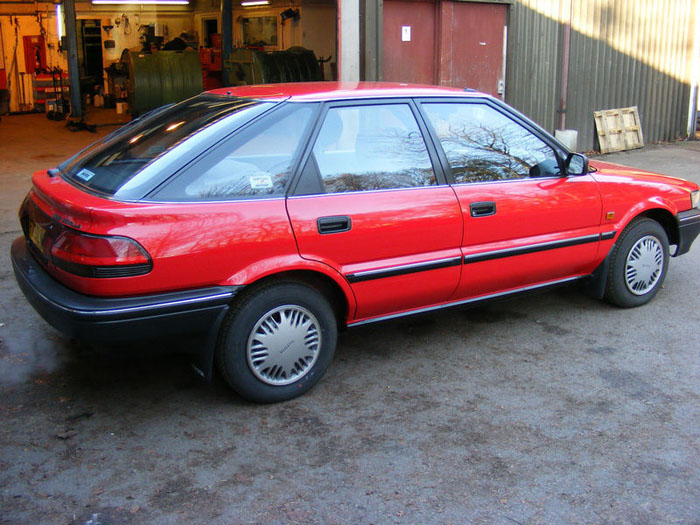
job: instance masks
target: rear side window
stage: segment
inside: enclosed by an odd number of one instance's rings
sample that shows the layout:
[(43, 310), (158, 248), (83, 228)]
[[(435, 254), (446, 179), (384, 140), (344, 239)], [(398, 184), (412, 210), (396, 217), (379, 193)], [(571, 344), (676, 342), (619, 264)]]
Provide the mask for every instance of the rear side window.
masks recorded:
[(304, 133), (317, 104), (290, 104), (280, 107), (249, 127), (225, 141), (177, 177), (153, 197), (158, 200), (188, 201), (207, 200), (227, 200), (245, 198), (267, 197), (284, 195)]
[(144, 168), (155, 160), (177, 148), (181, 150), (195, 145), (199, 131), (219, 123), (234, 130), (275, 104), (219, 95), (203, 94), (163, 109), (155, 111), (125, 126), (103, 140), (91, 146), (59, 167), (63, 176), (75, 183), (102, 194), (114, 195)]
[(325, 193), (335, 193), (430, 186), (436, 184), (436, 178), (421, 131), (408, 104), (383, 104), (377, 105), (343, 107), (329, 109), (313, 148), (313, 154)]

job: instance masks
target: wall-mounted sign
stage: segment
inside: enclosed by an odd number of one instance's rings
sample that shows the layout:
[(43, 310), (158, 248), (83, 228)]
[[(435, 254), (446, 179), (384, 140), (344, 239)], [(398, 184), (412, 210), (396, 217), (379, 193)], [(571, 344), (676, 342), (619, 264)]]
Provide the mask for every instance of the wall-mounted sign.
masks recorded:
[(401, 37), (402, 41), (406, 42), (410, 42), (411, 40), (411, 26), (402, 26)]

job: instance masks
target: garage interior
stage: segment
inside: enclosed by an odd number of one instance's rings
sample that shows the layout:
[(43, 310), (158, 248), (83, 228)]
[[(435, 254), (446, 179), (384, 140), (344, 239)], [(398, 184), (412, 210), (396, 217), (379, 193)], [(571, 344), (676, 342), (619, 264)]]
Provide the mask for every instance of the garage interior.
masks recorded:
[[(292, 81), (337, 79), (336, 3), (332, 0), (315, 0), (300, 2), (269, 0), (229, 2), (232, 24), (223, 28), (220, 1), (155, 0), (148, 3), (94, 1), (87, 3), (40, 3), (17, 1), (0, 3), (0, 114), (42, 112), (59, 121), (69, 115), (80, 117), (86, 108), (109, 108), (120, 114), (136, 115), (166, 103), (177, 102), (204, 90), (230, 85)], [(72, 46), (75, 46), (76, 72), (71, 72)], [(222, 43), (222, 31), (231, 33)], [(79, 90), (70, 90), (77, 82)]]

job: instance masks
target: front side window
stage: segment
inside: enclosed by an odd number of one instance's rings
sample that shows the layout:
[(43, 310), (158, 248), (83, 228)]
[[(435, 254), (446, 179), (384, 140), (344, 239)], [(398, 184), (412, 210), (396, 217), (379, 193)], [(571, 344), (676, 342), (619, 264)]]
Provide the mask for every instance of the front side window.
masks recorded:
[(313, 148), (313, 152), (325, 193), (333, 193), (430, 186), (436, 184), (436, 177), (420, 129), (408, 104), (386, 104), (335, 108), (329, 109)]
[(559, 176), (559, 169), (557, 155), (551, 147), (523, 126), (486, 104), (472, 103), (424, 103), (423, 107), (439, 139), (448, 161), (456, 183), (468, 183), (520, 179), (532, 177)]

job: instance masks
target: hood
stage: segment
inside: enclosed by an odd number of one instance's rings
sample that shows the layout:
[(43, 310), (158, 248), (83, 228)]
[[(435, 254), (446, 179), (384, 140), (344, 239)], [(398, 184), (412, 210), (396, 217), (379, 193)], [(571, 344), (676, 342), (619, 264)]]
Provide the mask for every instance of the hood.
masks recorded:
[(597, 169), (592, 175), (597, 182), (602, 182), (609, 181), (613, 182), (633, 180), (640, 182), (655, 183), (672, 186), (689, 191), (698, 190), (698, 185), (692, 182), (682, 179), (661, 174), (646, 170), (593, 159), (590, 159), (589, 165)]

